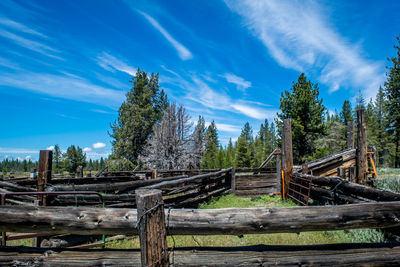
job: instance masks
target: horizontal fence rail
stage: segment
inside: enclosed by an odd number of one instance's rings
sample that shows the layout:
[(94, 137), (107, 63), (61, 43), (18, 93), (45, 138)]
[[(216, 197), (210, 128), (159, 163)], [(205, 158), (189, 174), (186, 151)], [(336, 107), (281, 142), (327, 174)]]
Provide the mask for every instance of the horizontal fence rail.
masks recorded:
[[(165, 210), (166, 217), (165, 219), (169, 234), (190, 235), (212, 235), (225, 234), (232, 235), (270, 233), (293, 233), (309, 231), (340, 230), (362, 228), (383, 228), (400, 226), (400, 202), (386, 202), (384, 203), (369, 203), (334, 206), (293, 207), (283, 208), (255, 208), (239, 209), (235, 208), (211, 210), (183, 209), (177, 209)], [(46, 233), (90, 235), (99, 234), (113, 235), (118, 234), (136, 234), (137, 213), (135, 209), (59, 207), (18, 207), (2, 206), (0, 210), (0, 231), (24, 233)]]

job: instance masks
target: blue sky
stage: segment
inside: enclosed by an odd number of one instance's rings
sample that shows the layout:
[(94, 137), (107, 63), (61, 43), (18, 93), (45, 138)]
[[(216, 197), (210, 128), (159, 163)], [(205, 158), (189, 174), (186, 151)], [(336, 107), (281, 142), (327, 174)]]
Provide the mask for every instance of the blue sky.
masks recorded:
[(105, 156), (111, 151), (109, 132), (111, 124), (117, 117), (117, 111), (130, 87), (129, 81), (138, 67), (148, 72), (159, 73), (161, 86), (172, 100), (184, 105), (194, 121), (202, 114), (208, 122), (215, 120), (222, 144), (238, 136), (243, 125), (248, 120), (256, 133), (265, 118), (272, 120), (279, 108), (280, 93), (290, 88), (301, 72), (319, 85), (324, 104), (330, 111), (339, 110), (345, 99), (353, 101), (360, 90), (366, 99), (374, 97), (379, 86), (384, 84), (387, 63), (386, 58), (394, 55), (395, 37), (400, 34), (400, 1), (285, 1), (281, 0), (205, 1), (198, 0), (188, 1), (104, 1), (96, 0), (21, 1), (1, 0), (0, 5), (0, 110), (2, 117), (0, 136), (0, 160), (6, 157), (37, 159), (39, 150), (58, 144), (64, 149), (73, 144), (83, 147), (90, 159)]

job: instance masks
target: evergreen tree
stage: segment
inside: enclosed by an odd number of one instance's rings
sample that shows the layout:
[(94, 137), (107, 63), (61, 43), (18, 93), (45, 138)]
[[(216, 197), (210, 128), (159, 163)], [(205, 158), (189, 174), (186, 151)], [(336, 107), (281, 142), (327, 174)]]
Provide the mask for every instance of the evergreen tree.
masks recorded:
[(347, 124), (348, 122), (353, 120), (353, 115), (352, 108), (350, 102), (351, 101), (346, 100), (343, 102), (342, 109), (340, 115), (340, 119), (343, 124), (343, 125), (347, 126)]
[(216, 159), (216, 167), (221, 169), (224, 168), (225, 168), (225, 154), (224, 150), (222, 146), (220, 146), (218, 152)]
[(114, 140), (112, 142), (113, 147), (112, 158), (118, 159), (120, 158), (128, 160), (134, 164), (138, 164), (137, 160), (139, 155), (143, 150), (147, 141), (151, 135), (155, 123), (161, 120), (163, 111), (166, 107), (167, 101), (167, 97), (162, 89), (160, 92), (158, 74), (152, 73), (150, 76), (145, 72), (139, 69), (131, 81), (133, 86), (130, 92), (126, 93), (126, 99), (122, 104), (119, 110), (118, 120), (111, 124), (112, 132), (110, 135)]
[(244, 136), (240, 136), (236, 144), (236, 158), (235, 156), (236, 162), (236, 167), (250, 167), (251, 163), (251, 158), (248, 144)]
[(235, 157), (235, 150), (233, 146), (232, 140), (230, 137), (226, 150), (226, 167), (234, 167)]
[(315, 146), (314, 141), (320, 136), (325, 134), (324, 117), (325, 108), (322, 103), (322, 99), (319, 99), (319, 90), (318, 85), (308, 81), (303, 72), (298, 78), (297, 82), (294, 82), (291, 91), (286, 91), (281, 95), (280, 104), (281, 113), (277, 114), (278, 118), (277, 123), (281, 127), (283, 119), (292, 118), (293, 147), (294, 159), (295, 163), (303, 163), (307, 156), (311, 156), (315, 150)]
[(376, 150), (377, 152), (377, 165), (382, 166), (386, 161), (388, 164), (389, 146), (387, 141), (386, 122), (386, 118), (387, 116), (385, 108), (385, 104), (386, 102), (384, 90), (380, 86), (375, 100), (375, 110), (377, 138)]
[(205, 152), (202, 160), (201, 167), (205, 169), (211, 169), (216, 168), (216, 161), (218, 150), (219, 145), (217, 128), (214, 121), (212, 121), (210, 125), (208, 127), (206, 133)]
[(201, 160), (204, 154), (205, 144), (206, 131), (205, 122), (204, 118), (200, 115), (196, 126), (192, 135), (193, 143), (193, 158), (194, 156), (193, 163), (195, 168), (200, 168)]
[(387, 99), (386, 105), (388, 124), (387, 123), (389, 133), (395, 145), (394, 160), (394, 165), (396, 168), (400, 167), (400, 108), (400, 36), (396, 38), (399, 44), (394, 46), (397, 51), (397, 56), (390, 58), (392, 66), (388, 68), (390, 70), (387, 74), (387, 80), (385, 83), (385, 91)]
[[(355, 109), (356, 111), (360, 109), (365, 109), (366, 105), (365, 103), (366, 103), (365, 99), (360, 89), (358, 92), (358, 94), (356, 100), (356, 105)], [(353, 115), (356, 116), (356, 113)]]
[(62, 153), (60, 148), (58, 144), (57, 143), (54, 147), (53, 154), (53, 158), (54, 166), (53, 166), (55, 173), (58, 173), (62, 171)]
[(373, 101), (372, 98), (371, 98), (367, 105), (367, 107), (365, 113), (367, 129), (368, 145), (377, 147), (376, 146), (378, 142), (377, 135), (377, 128), (376, 115), (375, 106)]
[(66, 153), (65, 152), (63, 156), (64, 158), (64, 165), (66, 170), (71, 173), (75, 173), (77, 169), (78, 166), (86, 167), (86, 155), (79, 146), (77, 147), (73, 146), (75, 145), (70, 145), (72, 146), (68, 147)]

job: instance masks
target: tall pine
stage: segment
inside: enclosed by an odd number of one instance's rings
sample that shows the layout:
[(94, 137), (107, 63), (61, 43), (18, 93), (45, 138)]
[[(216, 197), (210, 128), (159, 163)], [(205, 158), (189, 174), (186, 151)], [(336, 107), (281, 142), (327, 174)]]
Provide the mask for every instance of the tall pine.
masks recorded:
[(399, 44), (394, 46), (397, 51), (397, 56), (390, 58), (392, 66), (388, 68), (389, 70), (387, 74), (387, 80), (385, 83), (385, 91), (387, 99), (386, 106), (387, 112), (388, 126), (388, 130), (395, 145), (394, 160), (394, 165), (396, 168), (400, 167), (400, 128), (400, 37), (396, 37)]
[(112, 158), (127, 160), (135, 165), (138, 164), (138, 157), (143, 150), (149, 137), (150, 138), (154, 124), (161, 120), (163, 112), (167, 105), (167, 98), (163, 90), (160, 91), (158, 75), (153, 73), (150, 75), (138, 68), (136, 75), (131, 79), (132, 89), (126, 95), (126, 99), (122, 104), (118, 112), (118, 120), (111, 124), (112, 131), (109, 135), (113, 138), (112, 143)]
[(292, 118), (293, 148), (294, 159), (295, 163), (303, 163), (307, 157), (312, 155), (315, 150), (315, 140), (320, 136), (325, 134), (324, 117), (325, 108), (322, 103), (322, 99), (319, 99), (319, 89), (318, 85), (313, 83), (307, 79), (303, 73), (298, 78), (297, 82), (293, 82), (293, 85), (290, 91), (286, 91), (281, 95), (280, 104), (281, 113), (277, 114), (278, 118), (277, 123), (281, 127), (283, 119)]

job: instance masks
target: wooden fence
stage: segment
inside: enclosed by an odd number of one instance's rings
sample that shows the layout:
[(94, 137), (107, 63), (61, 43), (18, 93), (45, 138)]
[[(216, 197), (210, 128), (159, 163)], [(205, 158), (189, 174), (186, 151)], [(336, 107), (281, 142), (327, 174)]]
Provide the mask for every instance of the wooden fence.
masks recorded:
[(321, 230), (341, 230), (363, 228), (384, 228), (400, 226), (400, 202), (395, 202), (355, 204), (339, 206), (294, 207), (284, 208), (221, 209), (217, 210), (173, 209), (164, 210), (160, 190), (140, 190), (136, 192), (138, 209), (124, 209), (76, 207), (0, 207), (0, 231), (28, 232), (60, 234), (64, 233), (83, 234), (105, 234), (112, 235), (119, 234), (140, 235), (141, 251), (101, 250), (92, 251), (52, 249), (55, 253), (48, 253), (42, 249), (25, 249), (0, 247), (0, 265), (32, 264), (31, 266), (46, 264), (52, 266), (59, 264), (81, 266), (105, 264), (113, 265), (128, 264), (132, 266), (167, 266), (171, 264), (178, 266), (198, 266), (217, 265), (221, 266), (244, 265), (255, 266), (272, 264), (277, 265), (337, 265), (366, 264), (370, 265), (383, 264), (398, 264), (400, 260), (400, 244), (349, 244), (295, 247), (291, 246), (271, 247), (267, 246), (226, 248), (222, 247), (186, 248), (170, 250), (162, 240), (167, 235), (177, 234), (182, 235), (206, 235), (225, 234), (232, 235), (268, 233), (294, 233)]

